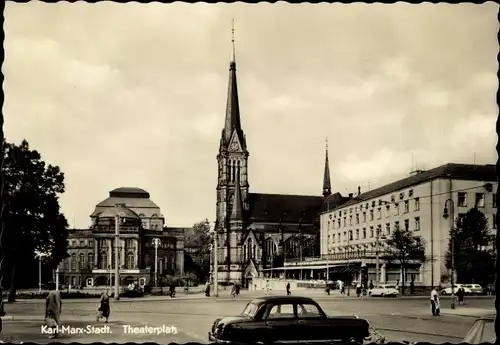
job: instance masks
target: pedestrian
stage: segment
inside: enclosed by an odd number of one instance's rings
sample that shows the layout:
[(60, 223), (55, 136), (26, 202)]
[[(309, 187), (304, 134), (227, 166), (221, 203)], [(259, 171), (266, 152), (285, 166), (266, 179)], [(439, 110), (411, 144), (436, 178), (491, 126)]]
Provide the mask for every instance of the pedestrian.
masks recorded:
[(359, 282), (356, 287), (356, 293), (358, 298), (362, 297), (361, 296), (362, 290), (361, 285)]
[(231, 290), (231, 296), (234, 297), (236, 296), (236, 284), (233, 283)]
[(325, 287), (325, 293), (328, 295), (330, 295), (330, 291), (331, 289), (329, 284), (327, 283)]
[(370, 280), (369, 288), (370, 290), (374, 289), (374, 285), (372, 280)]
[(108, 319), (110, 314), (110, 305), (108, 291), (106, 290), (101, 296), (100, 304), (98, 310), (97, 318), (97, 322), (99, 322), (100, 318), (105, 318), (105, 323), (108, 323)]
[(236, 282), (235, 287), (235, 292), (236, 296), (238, 296), (240, 292), (240, 287), (239, 282)]
[(410, 283), (410, 293), (412, 296), (415, 292), (415, 287), (413, 279)]
[(435, 286), (431, 292), (431, 307), (432, 315), (435, 316), (439, 316), (440, 314), (440, 306), (439, 295)]
[(464, 302), (465, 290), (461, 287), (460, 287), (457, 292), (456, 294), (458, 298), (459, 305), (462, 306), (463, 306)]
[(60, 322), (60, 316), (62, 307), (61, 298), (60, 292), (55, 290), (55, 283), (49, 283), (49, 288), (50, 290), (46, 299), (45, 318), (45, 322), (48, 327), (52, 329), (52, 334), (48, 337), (51, 339), (58, 337), (58, 329)]
[(210, 283), (208, 282), (207, 281), (205, 291), (205, 295), (206, 297), (210, 297)]
[(171, 298), (175, 297), (175, 284), (172, 282), (169, 287), (169, 295)]
[(287, 281), (286, 290), (287, 296), (290, 295), (291, 295), (290, 287), (290, 283), (288, 282)]

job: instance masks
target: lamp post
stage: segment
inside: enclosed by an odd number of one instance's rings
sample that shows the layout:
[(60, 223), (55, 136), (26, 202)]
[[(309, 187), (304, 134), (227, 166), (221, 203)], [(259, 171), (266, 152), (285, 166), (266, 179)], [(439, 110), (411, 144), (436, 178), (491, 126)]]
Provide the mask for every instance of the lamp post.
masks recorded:
[(218, 225), (218, 221), (215, 221), (214, 228), (212, 232), (213, 236), (214, 236), (213, 251), (214, 252), (213, 263), (214, 267), (213, 272), (214, 276), (213, 277), (214, 291), (213, 295), (214, 297), (218, 297)]
[[(450, 218), (450, 233), (452, 237), (450, 242), (451, 246), (451, 294), (452, 300), (450, 305), (451, 309), (455, 309), (455, 299), (454, 282), (455, 260), (455, 244), (454, 223), (454, 202), (452, 199), (448, 199), (445, 201), (445, 205), (443, 213), (443, 218), (446, 219)], [(450, 203), (450, 209), (448, 212), (447, 204)]]
[(42, 291), (42, 258), (48, 255), (45, 253), (40, 251), (36, 251), (35, 254), (38, 257), (39, 261), (39, 293), (43, 292)]
[(56, 269), (56, 291), (59, 291), (59, 265)]
[[(115, 300), (119, 300), (119, 283), (120, 279), (119, 264), (119, 244), (120, 222), (121, 220), (120, 213), (117, 213), (115, 217), (115, 294), (114, 298)], [(119, 207), (118, 204), (117, 207)]]
[(161, 242), (159, 238), (154, 238), (153, 240), (153, 244), (155, 248), (155, 286), (157, 286), (158, 282), (158, 248), (161, 244)]
[(352, 230), (349, 230), (348, 235), (347, 254), (347, 296), (350, 296), (351, 274), (350, 276), (350, 242), (352, 239)]
[(378, 227), (376, 230), (376, 287), (380, 286), (379, 285), (380, 275), (380, 256), (379, 252), (380, 246), (380, 240), (385, 240), (386, 238), (384, 235), (380, 236), (380, 230)]

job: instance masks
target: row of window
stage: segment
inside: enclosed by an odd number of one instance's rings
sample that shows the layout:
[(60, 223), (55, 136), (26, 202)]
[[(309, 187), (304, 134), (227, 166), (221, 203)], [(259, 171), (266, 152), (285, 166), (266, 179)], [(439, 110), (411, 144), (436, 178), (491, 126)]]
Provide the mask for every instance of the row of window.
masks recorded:
[[(466, 192), (459, 192), (458, 195), (458, 207), (467, 207), (468, 205), (468, 193)], [(474, 206), (477, 207), (485, 207), (485, 193), (475, 193)], [(492, 193), (491, 195), (492, 203), (492, 207), (495, 208), (497, 207), (496, 193)]]
[[(382, 225), (380, 224), (375, 228), (374, 226), (370, 226), (368, 230), (367, 228), (346, 231), (328, 235), (328, 242), (333, 243), (348, 242), (348, 241), (364, 239), (369, 238), (374, 238), (376, 233), (380, 236), (385, 235), (391, 235), (391, 224), (386, 222), (385, 227), (385, 232), (382, 232)], [(412, 227), (410, 228), (411, 224), (409, 219), (404, 220), (404, 229), (408, 231), (412, 230), (415, 231), (420, 231), (420, 217), (414, 217)], [(400, 221), (395, 221), (393, 226), (394, 230), (399, 229), (400, 225)]]
[[(368, 214), (368, 220), (367, 217), (367, 213), (362, 211), (362, 214), (356, 213), (353, 219), (353, 214), (348, 217), (346, 216), (332, 220), (327, 222), (328, 226), (328, 229), (332, 228), (332, 229), (344, 227), (353, 225), (353, 220), (355, 224), (360, 224), (360, 221), (364, 223), (368, 221), (373, 221), (375, 218), (375, 210), (370, 210)], [(382, 219), (383, 215), (387, 218), (391, 216), (390, 205), (386, 203), (384, 215), (382, 209), (384, 208), (380, 207), (376, 210), (377, 219)], [(413, 211), (420, 211), (420, 198), (413, 198)], [(410, 200), (406, 200), (403, 202), (404, 208), (404, 214), (409, 213), (410, 211)], [(396, 216), (400, 215), (399, 202), (394, 204), (394, 211), (392, 215)]]

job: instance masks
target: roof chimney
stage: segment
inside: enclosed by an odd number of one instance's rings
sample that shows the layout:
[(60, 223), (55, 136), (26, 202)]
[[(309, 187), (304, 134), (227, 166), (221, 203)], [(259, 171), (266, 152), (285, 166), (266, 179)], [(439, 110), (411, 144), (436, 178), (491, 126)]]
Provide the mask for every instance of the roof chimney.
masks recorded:
[(349, 193), (348, 196), (349, 194), (349, 199), (353, 199), (353, 193)]
[(358, 186), (358, 197), (361, 193), (361, 188), (362, 187)]

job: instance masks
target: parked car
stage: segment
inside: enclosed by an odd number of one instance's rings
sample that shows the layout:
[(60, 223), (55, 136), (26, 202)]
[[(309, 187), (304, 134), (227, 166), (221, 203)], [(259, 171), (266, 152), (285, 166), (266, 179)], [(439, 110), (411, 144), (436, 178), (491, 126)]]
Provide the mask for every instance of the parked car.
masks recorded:
[(366, 340), (371, 341), (370, 325), (367, 321), (356, 316), (328, 316), (314, 300), (308, 297), (288, 296), (268, 296), (252, 300), (246, 306), (241, 314), (237, 316), (221, 318), (216, 319), (208, 336), (209, 342), (222, 343), (232, 342), (239, 343), (248, 343), (257, 342), (262, 343), (293, 342), (354, 342), (362, 344)]
[(484, 294), (484, 291), (480, 284), (464, 284), (463, 286), (471, 291), (471, 294), (477, 295), (481, 295)]
[(495, 315), (490, 317), (480, 318), (476, 320), (464, 338), (462, 343), (474, 344), (491, 343), (495, 343), (496, 337), (494, 327)]
[[(472, 293), (472, 291), (466, 287), (465, 286), (464, 284), (455, 284), (453, 289), (455, 294), (456, 294), (459, 288), (463, 288), (465, 292), (466, 295), (471, 295)], [(441, 291), (441, 295), (451, 295), (452, 293), (452, 291), (451, 286), (446, 288)]]
[(368, 294), (369, 296), (378, 297), (393, 297), (398, 296), (399, 292), (396, 286), (388, 285), (381, 285), (379, 286), (368, 290)]

